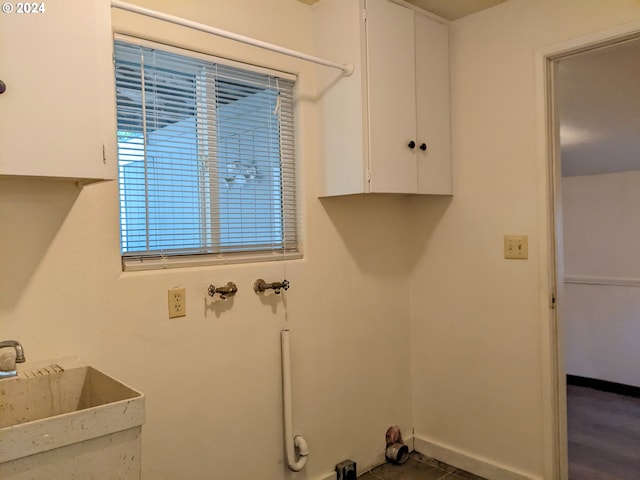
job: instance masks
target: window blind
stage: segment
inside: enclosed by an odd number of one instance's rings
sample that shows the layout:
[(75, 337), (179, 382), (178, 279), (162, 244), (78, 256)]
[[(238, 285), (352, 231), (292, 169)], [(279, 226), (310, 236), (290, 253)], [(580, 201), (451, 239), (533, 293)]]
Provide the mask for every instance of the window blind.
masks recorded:
[(147, 257), (248, 252), (284, 252), (297, 250), (294, 139), (294, 82), (288, 79), (116, 40), (115, 49), (121, 238), (122, 257)]

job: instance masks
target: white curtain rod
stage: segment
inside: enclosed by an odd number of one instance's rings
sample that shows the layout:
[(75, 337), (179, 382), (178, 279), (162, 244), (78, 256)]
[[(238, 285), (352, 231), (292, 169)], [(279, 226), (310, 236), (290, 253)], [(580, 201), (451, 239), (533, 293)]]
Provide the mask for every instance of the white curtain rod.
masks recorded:
[(329, 67), (342, 70), (346, 76), (350, 76), (353, 72), (354, 68), (352, 63), (341, 64), (269, 43), (207, 25), (142, 7), (118, 0), (111, 0), (111, 7), (143, 15), (218, 36), (254, 46), (315, 63)]

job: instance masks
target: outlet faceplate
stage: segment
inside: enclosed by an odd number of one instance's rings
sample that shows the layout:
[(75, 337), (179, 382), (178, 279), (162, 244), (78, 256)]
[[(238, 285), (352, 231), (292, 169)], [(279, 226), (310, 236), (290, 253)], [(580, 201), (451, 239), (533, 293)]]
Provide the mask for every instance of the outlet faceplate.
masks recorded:
[(185, 288), (172, 288), (168, 290), (168, 308), (169, 318), (173, 318), (186, 316), (186, 303)]

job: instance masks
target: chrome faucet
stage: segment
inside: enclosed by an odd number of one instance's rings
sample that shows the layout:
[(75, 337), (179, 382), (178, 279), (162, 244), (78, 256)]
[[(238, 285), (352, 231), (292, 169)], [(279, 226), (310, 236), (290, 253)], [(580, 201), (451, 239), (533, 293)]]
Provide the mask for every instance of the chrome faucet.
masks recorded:
[(22, 345), (18, 342), (14, 340), (8, 340), (0, 342), (0, 349), (5, 348), (13, 348), (16, 354), (15, 361), (8, 369), (5, 365), (0, 365), (0, 379), (12, 377), (17, 376), (17, 370), (15, 367), (15, 363), (24, 363), (25, 361), (24, 351)]

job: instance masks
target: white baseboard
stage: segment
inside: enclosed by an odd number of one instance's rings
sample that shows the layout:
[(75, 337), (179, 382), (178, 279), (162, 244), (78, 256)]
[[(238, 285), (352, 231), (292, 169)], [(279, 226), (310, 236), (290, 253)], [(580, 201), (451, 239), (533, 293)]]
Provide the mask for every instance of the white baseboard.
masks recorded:
[(409, 447), (409, 450), (410, 452), (415, 450), (415, 438), (413, 434), (405, 438), (403, 438), (404, 443)]
[(517, 470), (465, 452), (457, 450), (452, 447), (440, 444), (420, 435), (415, 435), (413, 439), (414, 441), (414, 450), (430, 457), (432, 457), (448, 464), (475, 474), (493, 480), (540, 480), (541, 478)]

